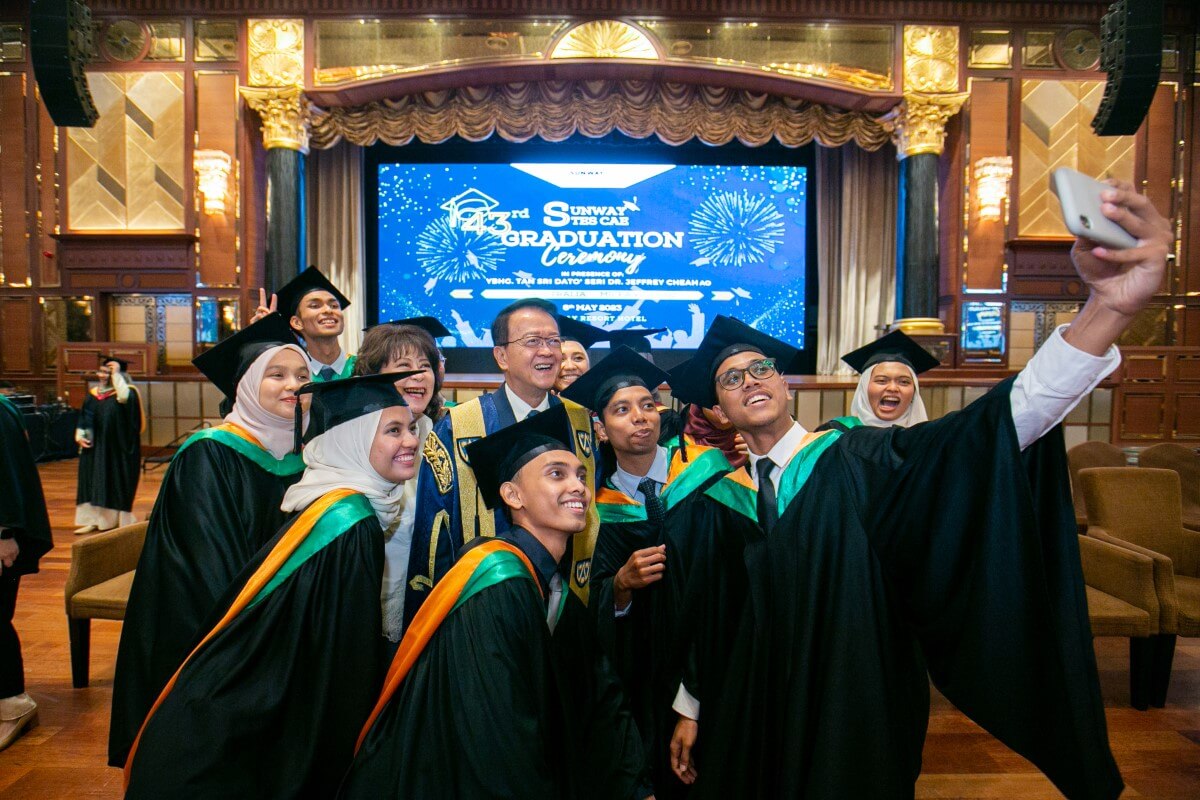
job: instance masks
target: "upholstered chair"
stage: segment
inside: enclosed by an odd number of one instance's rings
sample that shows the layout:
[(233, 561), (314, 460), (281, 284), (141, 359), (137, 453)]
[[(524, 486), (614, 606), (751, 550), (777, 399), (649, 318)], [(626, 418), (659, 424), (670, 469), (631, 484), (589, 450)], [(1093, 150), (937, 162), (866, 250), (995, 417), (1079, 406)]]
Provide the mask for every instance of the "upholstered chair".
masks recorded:
[(1143, 450), (1139, 457), (1139, 466), (1173, 470), (1179, 474), (1181, 483), (1183, 522), (1185, 527), (1195, 531), (1200, 531), (1200, 450), (1174, 443), (1161, 443)]
[(1068, 451), (1068, 463), (1077, 528), (1079, 533), (1085, 533), (1088, 523), (1086, 505), (1079, 485), (1078, 474), (1081, 469), (1096, 467), (1122, 467), (1128, 465), (1124, 451), (1106, 442), (1092, 441), (1077, 445)]
[(1179, 476), (1175, 471), (1140, 467), (1100, 468), (1082, 469), (1079, 476), (1088, 511), (1088, 536), (1150, 557), (1154, 563), (1154, 577), (1160, 612), (1159, 632), (1153, 636), (1153, 658), (1151, 704), (1161, 707), (1165, 702), (1177, 635), (1193, 637), (1200, 636), (1200, 534), (1183, 527)]

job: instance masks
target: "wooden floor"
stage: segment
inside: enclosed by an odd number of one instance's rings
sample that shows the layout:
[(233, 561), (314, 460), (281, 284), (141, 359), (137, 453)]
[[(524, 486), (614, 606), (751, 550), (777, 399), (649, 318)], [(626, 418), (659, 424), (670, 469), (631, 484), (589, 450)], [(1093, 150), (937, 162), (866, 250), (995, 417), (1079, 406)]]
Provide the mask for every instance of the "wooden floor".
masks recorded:
[[(93, 621), (91, 684), (88, 689), (72, 690), (62, 590), (69, 567), (76, 463), (69, 460), (43, 466), (42, 475), (55, 533), (55, 549), (42, 559), (42, 573), (23, 579), (14, 622), (23, 642), (27, 689), (39, 704), (40, 726), (0, 754), (0, 797), (27, 800), (120, 797), (120, 771), (105, 766), (105, 751), (114, 662), (120, 623)], [(1180, 640), (1167, 708), (1138, 712), (1128, 707), (1127, 645), (1123, 640), (1097, 640), (1097, 654), (1113, 749), (1128, 787), (1123, 798), (1200, 799), (1200, 640)], [(922, 776), (916, 789), (919, 798), (1056, 798), (1062, 796), (1032, 767), (965, 718), (935, 692)], [(142, 519), (148, 512), (161, 479), (161, 472), (144, 478), (135, 511)]]

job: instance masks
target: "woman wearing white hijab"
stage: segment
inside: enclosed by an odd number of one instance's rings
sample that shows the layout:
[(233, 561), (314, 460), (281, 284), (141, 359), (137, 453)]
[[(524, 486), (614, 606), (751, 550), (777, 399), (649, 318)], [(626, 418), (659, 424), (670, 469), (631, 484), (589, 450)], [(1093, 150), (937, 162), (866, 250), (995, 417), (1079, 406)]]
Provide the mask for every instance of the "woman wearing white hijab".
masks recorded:
[(301, 457), (292, 453), (297, 392), (309, 379), (307, 360), (279, 314), (258, 321), (199, 356), (195, 363), (234, 405), (222, 424), (193, 434), (178, 450), (169, 467), (150, 518), (125, 617), (115, 673), (109, 744), (109, 764), (122, 767), (137, 731), (156, 696), (189, 651), (217, 602), (240, 572), (287, 517), (279, 507), (287, 489), (301, 477), (304, 467)]
[(859, 425), (878, 427), (908, 427), (929, 420), (919, 389), (918, 375), (938, 365), (938, 361), (916, 342), (901, 331), (894, 331), (867, 345), (843, 356), (842, 360), (861, 374), (851, 405), (851, 416), (836, 419), (822, 425), (818, 430), (832, 428), (844, 430)]
[(352, 758), (355, 738), (381, 687), (385, 667), (379, 594), (382, 577), (384, 530), (395, 522), (403, 483), (415, 475), (418, 438), (414, 417), (394, 383), (412, 373), (388, 373), (307, 385), (300, 392), (314, 394), (305, 441), (305, 476), (284, 495), (283, 510), (297, 513), (255, 557), (220, 604), (224, 612), (180, 667), (152, 708), (126, 763), (127, 799), (172, 796), (185, 786), (189, 796), (255, 798), (333, 797)]

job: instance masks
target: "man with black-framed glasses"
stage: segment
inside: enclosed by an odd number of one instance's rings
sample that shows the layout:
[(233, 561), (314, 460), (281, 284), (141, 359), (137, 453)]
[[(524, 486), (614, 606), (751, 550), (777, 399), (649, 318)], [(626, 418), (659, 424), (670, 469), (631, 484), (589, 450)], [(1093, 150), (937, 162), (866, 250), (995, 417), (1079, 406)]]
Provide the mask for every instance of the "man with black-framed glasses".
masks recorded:
[(759, 533), (743, 552), (749, 592), (722, 695), (699, 703), (683, 686), (673, 706), (681, 716), (672, 743), (672, 770), (702, 798), (913, 798), (929, 714), (929, 678), (965, 714), (1040, 769), (1068, 798), (1117, 798), (1123, 785), (1108, 745), (1073, 517), (1060, 421), (1121, 362), (1114, 343), (1160, 287), (1174, 236), (1171, 224), (1127, 184), (1114, 183), (1103, 195), (1103, 213), (1137, 238), (1136, 246), (1118, 251), (1078, 239), (1071, 256), (1090, 297), (1073, 321), (1055, 331), (1024, 369), (960, 411), (907, 428), (864, 426), (809, 434), (794, 418), (786, 373), (798, 351), (732, 318), (717, 317), (688, 369), (673, 371), (675, 394), (723, 411), (747, 442)]
[[(505, 531), (509, 524), (503, 514), (484, 506), (465, 447), (474, 441), (563, 403), (551, 393), (562, 359), (562, 342), (555, 305), (538, 297), (518, 300), (502, 310), (492, 322), (493, 355), (505, 381), (496, 390), (450, 409), (426, 440), (418, 487), (417, 516), (414, 527), (405, 610), (405, 627), (410, 622), (436, 582), (450, 570), (462, 546), (478, 537), (491, 537)], [(598, 527), (593, 509), (588, 531), (576, 538), (572, 556), (571, 588), (586, 602), (590, 560)], [(589, 412), (575, 403), (566, 403), (572, 439), (594, 482), (593, 435)]]

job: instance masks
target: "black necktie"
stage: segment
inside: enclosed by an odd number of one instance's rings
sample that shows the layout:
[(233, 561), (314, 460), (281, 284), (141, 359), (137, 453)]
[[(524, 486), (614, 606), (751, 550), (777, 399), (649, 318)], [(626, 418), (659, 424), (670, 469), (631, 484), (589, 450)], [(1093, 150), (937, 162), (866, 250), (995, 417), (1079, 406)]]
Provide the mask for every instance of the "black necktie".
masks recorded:
[(652, 478), (646, 477), (639, 483), (638, 488), (644, 495), (644, 503), (648, 521), (657, 526), (661, 526), (665, 517), (665, 511), (657, 492), (657, 484)]
[(531, 409), (527, 414), (525, 419), (529, 419), (535, 416), (540, 412), (536, 409)]
[(758, 477), (757, 511), (760, 527), (768, 534), (778, 518), (777, 498), (775, 488), (770, 477), (770, 472), (776, 465), (768, 458), (761, 458), (755, 466)]
[(330, 381), (334, 379), (336, 375), (335, 371), (329, 366), (325, 366), (319, 371), (319, 375), (322, 381)]

